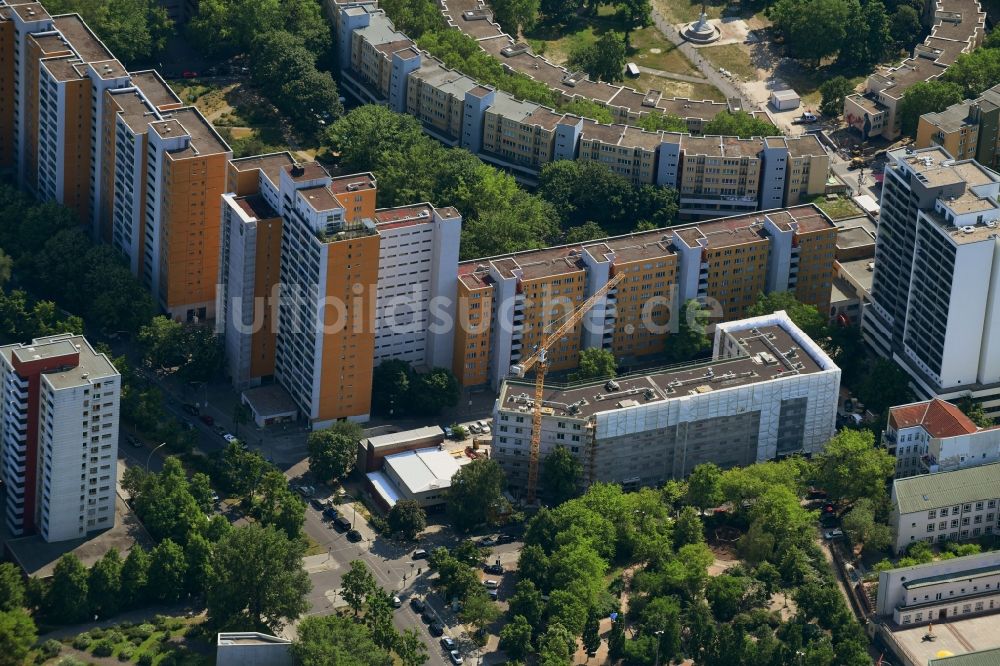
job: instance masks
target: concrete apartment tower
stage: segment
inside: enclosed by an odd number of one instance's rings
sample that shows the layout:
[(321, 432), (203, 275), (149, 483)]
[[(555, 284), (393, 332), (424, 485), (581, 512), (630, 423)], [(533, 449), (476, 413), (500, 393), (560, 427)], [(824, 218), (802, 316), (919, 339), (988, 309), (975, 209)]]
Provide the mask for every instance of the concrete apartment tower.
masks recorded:
[(17, 536), (37, 533), (47, 542), (75, 539), (115, 525), (115, 493), (121, 381), (119, 373), (104, 354), (96, 353), (84, 337), (67, 334), (39, 338), (30, 343), (0, 347), (0, 383), (3, 393), (0, 415), (2, 434), (2, 472), (5, 485), (5, 520), (8, 533)]
[(981, 403), (989, 415), (1000, 416), (1000, 185), (999, 176), (972, 160), (956, 161), (940, 146), (916, 150), (898, 150), (890, 153), (883, 188), (872, 289), (872, 303), (863, 316), (863, 336), (880, 354), (897, 362), (908, 374), (919, 397), (953, 400), (968, 396)]

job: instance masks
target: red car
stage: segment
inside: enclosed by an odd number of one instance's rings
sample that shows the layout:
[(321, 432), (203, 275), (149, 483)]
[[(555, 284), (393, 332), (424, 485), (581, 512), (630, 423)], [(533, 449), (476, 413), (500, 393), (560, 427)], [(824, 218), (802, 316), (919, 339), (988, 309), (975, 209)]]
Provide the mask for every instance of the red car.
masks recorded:
[(214, 423), (214, 420), (212, 416), (204, 414), (199, 417), (202, 422), (211, 427)]
[(194, 71), (187, 70), (182, 73), (182, 77), (186, 79), (190, 79), (198, 77), (198, 73)]

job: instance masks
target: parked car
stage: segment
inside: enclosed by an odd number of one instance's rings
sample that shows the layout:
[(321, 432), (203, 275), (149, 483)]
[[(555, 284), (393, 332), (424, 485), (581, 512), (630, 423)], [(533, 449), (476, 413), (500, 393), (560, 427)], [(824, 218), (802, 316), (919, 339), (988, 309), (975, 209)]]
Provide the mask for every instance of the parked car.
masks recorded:
[(499, 582), (495, 580), (491, 579), (487, 579), (483, 581), (483, 586), (490, 590), (496, 590), (499, 586)]
[(212, 503), (216, 504), (220, 503), (221, 499), (217, 492), (213, 491), (211, 497)]
[(228, 442), (230, 443), (238, 440), (235, 436), (230, 433), (227, 432), (222, 434), (223, 439)]
[(448, 439), (452, 439), (454, 434), (452, 429), (449, 427), (444, 427), (443, 430), (446, 438)]
[(502, 575), (504, 573), (504, 569), (502, 565), (495, 563), (494, 564), (484, 565), (484, 572), (488, 574), (498, 575)]
[(214, 423), (214, 418), (210, 415), (204, 414), (199, 416), (199, 418), (205, 425), (212, 426)]
[(806, 111), (792, 121), (793, 124), (797, 125), (814, 123), (818, 121), (818, 116), (810, 112)]
[(819, 517), (819, 522), (822, 527), (833, 527), (839, 522), (835, 514), (825, 513)]
[(458, 666), (463, 664), (463, 658), (458, 650), (451, 650), (449, 653), (449, 659), (452, 664)]
[(182, 72), (182, 77), (186, 79), (191, 79), (195, 78), (199, 75), (196, 71), (186, 70)]
[(336, 519), (339, 514), (338, 510), (332, 507), (328, 507), (322, 510), (322, 514), (323, 518), (331, 521)]
[(444, 636), (440, 638), (440, 643), (443, 649), (450, 652), (450, 651), (455, 649), (457, 645), (455, 641), (450, 636)]
[(501, 534), (496, 537), (496, 544), (499, 545), (508, 544), (517, 541), (517, 537), (513, 535), (505, 534)]
[(823, 539), (830, 541), (840, 539), (845, 537), (843, 530), (839, 529), (826, 530), (823, 534)]
[(428, 629), (432, 636), (439, 636), (443, 635), (444, 631), (444, 626), (439, 622), (434, 622), (430, 624)]
[(418, 597), (411, 597), (410, 601), (410, 605), (413, 610), (418, 613), (422, 613), (425, 609), (426, 605), (424, 601)]
[(137, 437), (129, 435), (127, 439), (130, 445), (136, 448), (142, 448), (143, 444)]
[(227, 433), (226, 429), (223, 426), (219, 425), (214, 425), (213, 429), (215, 433), (221, 436)]
[(495, 537), (491, 536), (486, 536), (479, 540), (478, 546), (483, 547), (492, 547), (496, 545), (497, 541)]
[(187, 413), (193, 416), (198, 416), (200, 412), (199, 413), (199, 409), (196, 405), (189, 403), (183, 403), (182, 406), (182, 410)]
[(416, 549), (412, 555), (412, 560), (428, 559), (428, 552), (424, 549)]
[(303, 485), (298, 487), (298, 492), (304, 497), (310, 497), (315, 494), (316, 490), (315, 487), (307, 485)]
[(421, 614), (421, 617), (424, 622), (429, 624), (435, 621), (435, 617), (430, 607), (425, 606)]
[(475, 423), (481, 430), (482, 432), (486, 433), (490, 433), (490, 426), (485, 420), (480, 420)]
[(479, 427), (478, 424), (472, 423), (474, 424), (469, 424), (467, 428), (471, 433), (476, 434), (482, 434), (482, 428)]
[(325, 501), (318, 498), (314, 498), (310, 500), (310, 505), (317, 511), (323, 511), (325, 507)]
[(340, 516), (333, 521), (333, 525), (337, 530), (342, 532), (346, 532), (352, 529), (352, 523), (344, 517)]
[(348, 540), (354, 543), (359, 542), (363, 540), (363, 535), (359, 531), (355, 529), (351, 529), (351, 530), (347, 532), (347, 536)]
[(400, 608), (402, 604), (402, 602), (399, 596), (394, 595), (392, 599), (393, 607), (396, 608)]
[(494, 601), (498, 601), (499, 599), (499, 594), (498, 590), (488, 590), (487, 593), (490, 599)]

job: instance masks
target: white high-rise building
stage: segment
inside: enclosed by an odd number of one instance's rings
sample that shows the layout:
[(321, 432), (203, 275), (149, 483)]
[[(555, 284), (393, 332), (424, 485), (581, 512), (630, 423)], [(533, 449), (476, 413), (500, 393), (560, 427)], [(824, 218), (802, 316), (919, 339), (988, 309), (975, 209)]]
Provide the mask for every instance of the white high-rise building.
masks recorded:
[(2, 433), (2, 471), (5, 484), (5, 521), (8, 532), (13, 535), (36, 533), (49, 542), (80, 538), (89, 533), (115, 526), (116, 469), (121, 382), (119, 374), (105, 354), (96, 353), (84, 337), (65, 334), (35, 339), (30, 343), (0, 347), (0, 385), (3, 399), (0, 405), (0, 429)]
[(885, 172), (875, 258), (871, 306), (864, 311), (863, 336), (881, 354), (896, 361), (910, 375), (912, 385), (920, 397), (952, 400), (967, 396), (981, 403), (989, 415), (1000, 416), (1000, 185), (1000, 176), (971, 160), (956, 161), (940, 147), (891, 151)]

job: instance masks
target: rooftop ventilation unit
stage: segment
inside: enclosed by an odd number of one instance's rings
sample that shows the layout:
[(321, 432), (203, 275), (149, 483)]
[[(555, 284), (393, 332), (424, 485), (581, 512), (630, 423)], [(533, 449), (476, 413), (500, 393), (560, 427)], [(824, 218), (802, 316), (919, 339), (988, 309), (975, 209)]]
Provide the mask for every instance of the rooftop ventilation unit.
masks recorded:
[(961, 231), (965, 234), (971, 234), (975, 232), (975, 227), (970, 225), (965, 226), (961, 227)]
[(293, 177), (300, 177), (304, 175), (305, 171), (304, 167), (298, 164), (294, 164), (291, 168), (290, 172)]
[(504, 47), (501, 51), (501, 54), (506, 57), (512, 57), (529, 51), (529, 45), (523, 42), (519, 42), (512, 45)]
[(619, 391), (621, 387), (619, 383), (613, 380), (609, 380), (604, 386), (605, 390), (609, 393)]

